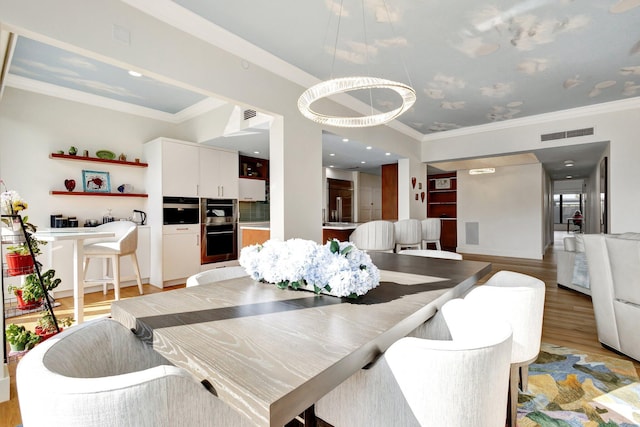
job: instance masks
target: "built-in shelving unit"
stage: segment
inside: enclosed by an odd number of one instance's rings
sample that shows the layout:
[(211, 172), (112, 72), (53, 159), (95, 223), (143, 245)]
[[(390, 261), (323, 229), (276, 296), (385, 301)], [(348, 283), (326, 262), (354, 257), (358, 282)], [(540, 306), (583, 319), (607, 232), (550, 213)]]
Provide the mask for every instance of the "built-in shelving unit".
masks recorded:
[(444, 250), (455, 251), (457, 246), (457, 185), (456, 172), (433, 175), (428, 175), (427, 217), (441, 218), (441, 245)]

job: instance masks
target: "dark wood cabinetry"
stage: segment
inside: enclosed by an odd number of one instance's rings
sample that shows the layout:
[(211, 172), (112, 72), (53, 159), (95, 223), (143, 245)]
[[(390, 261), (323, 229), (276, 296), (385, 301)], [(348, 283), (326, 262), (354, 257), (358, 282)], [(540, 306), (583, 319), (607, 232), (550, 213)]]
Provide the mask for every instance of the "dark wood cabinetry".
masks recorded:
[(443, 250), (455, 251), (457, 246), (457, 185), (456, 172), (433, 175), (428, 175), (427, 217), (441, 218), (441, 243)]
[(381, 182), (382, 204), (382, 220), (396, 221), (398, 218), (398, 164), (389, 164), (387, 165), (382, 165), (381, 170)]
[(240, 155), (239, 158), (239, 177), (242, 178), (259, 179), (269, 181), (269, 160)]

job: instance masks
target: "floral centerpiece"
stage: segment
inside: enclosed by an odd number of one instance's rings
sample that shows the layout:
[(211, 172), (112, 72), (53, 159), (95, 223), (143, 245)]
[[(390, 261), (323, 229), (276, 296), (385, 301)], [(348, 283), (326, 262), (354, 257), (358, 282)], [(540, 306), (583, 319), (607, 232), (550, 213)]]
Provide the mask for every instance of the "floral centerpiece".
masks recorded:
[[(0, 195), (0, 213), (3, 215), (20, 215), (20, 212), (27, 209), (28, 205), (15, 190), (8, 190), (3, 180), (0, 180), (0, 184), (5, 189)], [(8, 227), (13, 229), (16, 222), (13, 218), (2, 218), (2, 222), (6, 224)], [(24, 222), (27, 222), (28, 217), (24, 217)], [(19, 221), (17, 221), (17, 222), (19, 226)]]
[(312, 241), (301, 239), (291, 239), (286, 241), (270, 240), (261, 245), (248, 246), (242, 249), (239, 262), (253, 279), (274, 284), (280, 288), (305, 289), (312, 290), (317, 294), (324, 293), (336, 296), (353, 298), (363, 295), (379, 285), (380, 275), (378, 268), (373, 264), (368, 254), (356, 248), (352, 243), (330, 240), (324, 246)]

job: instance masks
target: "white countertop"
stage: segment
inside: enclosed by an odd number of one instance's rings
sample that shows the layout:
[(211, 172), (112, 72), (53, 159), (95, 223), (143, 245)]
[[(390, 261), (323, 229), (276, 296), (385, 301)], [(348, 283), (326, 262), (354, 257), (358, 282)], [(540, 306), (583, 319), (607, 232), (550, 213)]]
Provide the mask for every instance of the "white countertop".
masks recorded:
[(360, 224), (356, 223), (326, 223), (323, 225), (323, 229), (334, 230), (354, 230)]

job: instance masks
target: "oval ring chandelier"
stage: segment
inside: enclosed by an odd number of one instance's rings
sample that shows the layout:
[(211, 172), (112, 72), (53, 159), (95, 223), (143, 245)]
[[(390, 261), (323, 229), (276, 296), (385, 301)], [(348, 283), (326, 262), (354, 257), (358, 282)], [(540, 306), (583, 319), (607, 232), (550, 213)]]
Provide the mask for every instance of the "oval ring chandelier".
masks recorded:
[[(304, 116), (318, 123), (340, 127), (366, 127), (380, 125), (390, 121), (407, 111), (416, 102), (416, 93), (409, 85), (381, 78), (357, 76), (332, 79), (315, 85), (306, 90), (298, 99), (298, 108)], [(400, 107), (387, 112), (363, 116), (348, 117), (327, 115), (314, 111), (310, 105), (319, 100), (336, 94), (358, 90), (366, 90), (369, 89), (389, 89), (396, 92), (401, 97), (402, 103)]]

